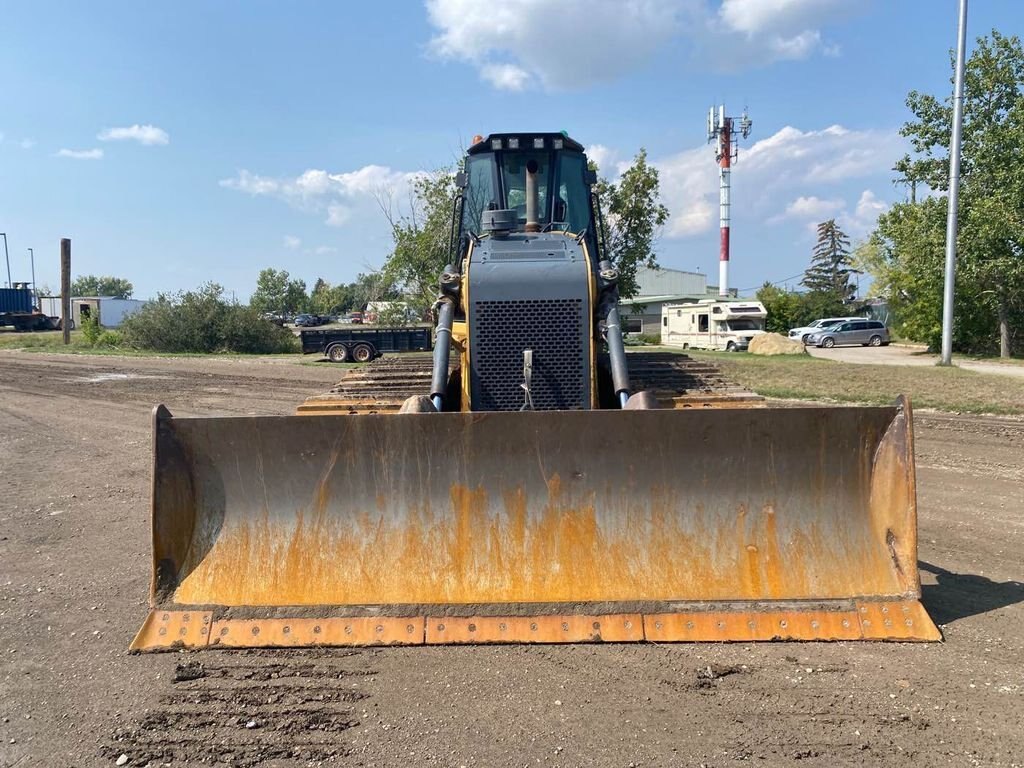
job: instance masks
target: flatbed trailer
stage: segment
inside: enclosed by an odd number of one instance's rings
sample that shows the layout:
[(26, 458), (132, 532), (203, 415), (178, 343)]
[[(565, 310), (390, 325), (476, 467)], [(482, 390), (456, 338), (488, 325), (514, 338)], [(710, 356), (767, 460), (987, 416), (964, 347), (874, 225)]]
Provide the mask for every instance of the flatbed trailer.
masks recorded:
[(387, 353), (418, 351), (428, 351), (432, 349), (431, 328), (426, 325), (394, 328), (322, 328), (300, 331), (303, 354), (321, 354), (333, 362), (352, 362), (366, 363)]

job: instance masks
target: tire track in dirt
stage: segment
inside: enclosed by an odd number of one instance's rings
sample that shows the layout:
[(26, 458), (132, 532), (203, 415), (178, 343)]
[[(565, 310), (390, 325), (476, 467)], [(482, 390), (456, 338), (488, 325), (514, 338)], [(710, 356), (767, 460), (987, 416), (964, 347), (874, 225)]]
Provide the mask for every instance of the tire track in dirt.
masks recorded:
[(283, 764), (333, 763), (347, 756), (344, 733), (360, 724), (360, 714), (354, 709), (371, 696), (362, 684), (379, 673), (370, 663), (370, 656), (356, 651), (312, 649), (298, 650), (215, 652), (178, 664), (169, 689), (160, 694), (158, 707), (141, 715), (133, 725), (115, 729), (99, 755), (112, 761), (126, 754), (128, 766), (199, 761), (250, 768)]

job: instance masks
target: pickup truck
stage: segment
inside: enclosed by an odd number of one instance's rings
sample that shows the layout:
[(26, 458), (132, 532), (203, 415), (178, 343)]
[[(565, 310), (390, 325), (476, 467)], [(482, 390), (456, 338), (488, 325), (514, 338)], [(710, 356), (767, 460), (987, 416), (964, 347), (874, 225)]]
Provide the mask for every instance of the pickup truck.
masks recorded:
[(432, 350), (431, 328), (425, 326), (390, 328), (332, 328), (301, 331), (302, 353), (307, 354), (319, 353), (333, 362), (353, 362), (366, 363), (386, 353)]

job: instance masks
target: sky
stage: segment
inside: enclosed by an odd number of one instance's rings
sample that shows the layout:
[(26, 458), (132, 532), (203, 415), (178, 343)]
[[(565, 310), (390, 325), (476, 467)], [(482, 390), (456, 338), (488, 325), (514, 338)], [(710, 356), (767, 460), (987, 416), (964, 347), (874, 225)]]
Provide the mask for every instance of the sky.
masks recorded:
[[(731, 286), (750, 291), (766, 281), (795, 286), (809, 260), (815, 223), (833, 217), (855, 240), (869, 233), (878, 213), (907, 196), (889, 169), (910, 148), (898, 131), (909, 116), (904, 100), (911, 89), (946, 97), (951, 93), (949, 50), (955, 45), (957, 0), (558, 0), (384, 0), (380, 2), (225, 0), (214, 2), (52, 2), (4, 3), (0, 33), (0, 231), (7, 232), (12, 280), (31, 280), (28, 248), (34, 249), (37, 284), (59, 287), (59, 238), (72, 238), (73, 273), (127, 277), (141, 299), (214, 281), (244, 302), (263, 267), (281, 268), (311, 284), (319, 277), (341, 283), (384, 263), (391, 235), (379, 201), (401, 205), (416, 174), (452, 165), (475, 133), (566, 130), (613, 179), (642, 147), (660, 172), (662, 198), (672, 214), (655, 247), (661, 266), (704, 272), (718, 282), (718, 179), (714, 150), (705, 137), (708, 107), (724, 103), (730, 116), (747, 109), (754, 124), (733, 171)], [(968, 41), (995, 28), (1006, 34), (1024, 33), (1024, 1), (971, 0)]]

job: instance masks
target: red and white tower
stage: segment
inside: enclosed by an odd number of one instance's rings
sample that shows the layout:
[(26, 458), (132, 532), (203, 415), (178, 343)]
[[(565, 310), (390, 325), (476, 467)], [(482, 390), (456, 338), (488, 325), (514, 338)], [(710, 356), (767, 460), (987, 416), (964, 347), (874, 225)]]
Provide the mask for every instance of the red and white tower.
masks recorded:
[(725, 106), (716, 107), (709, 109), (707, 132), (708, 142), (716, 141), (716, 158), (719, 164), (720, 182), (720, 261), (719, 296), (728, 296), (730, 247), (731, 168), (732, 164), (738, 157), (738, 145), (737, 128), (742, 138), (748, 138), (752, 125), (745, 109), (740, 118), (726, 117)]

